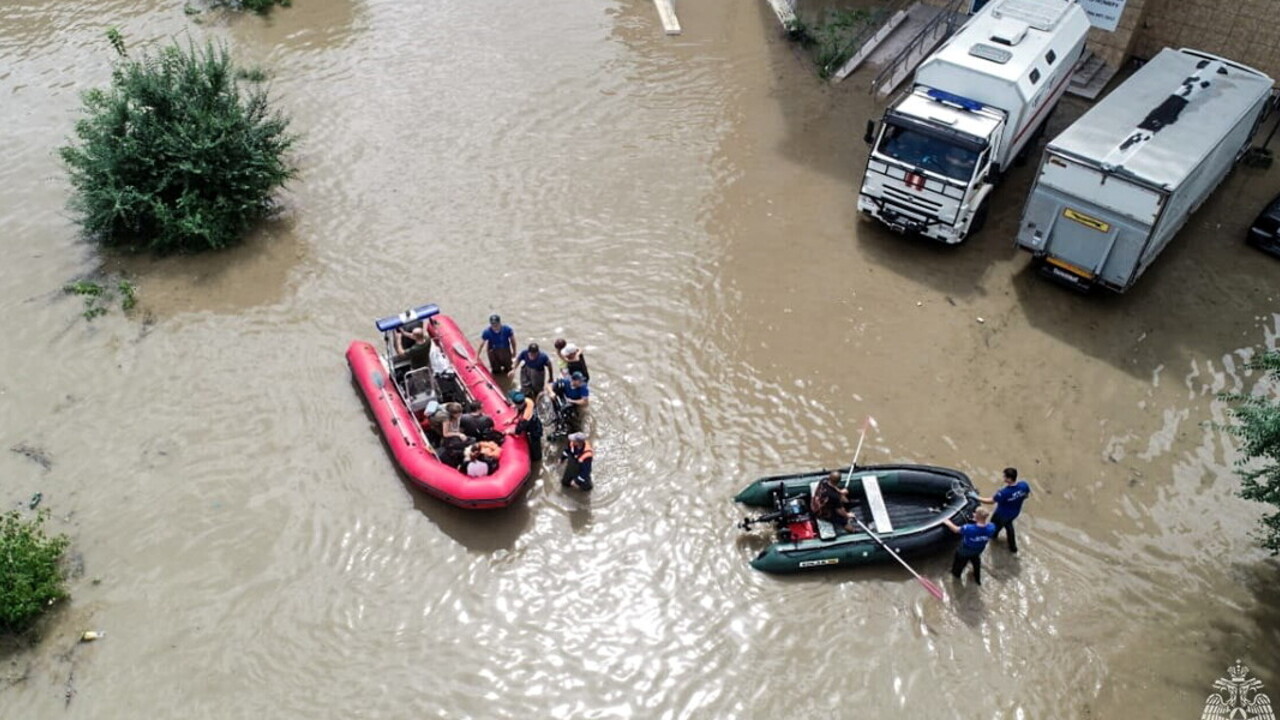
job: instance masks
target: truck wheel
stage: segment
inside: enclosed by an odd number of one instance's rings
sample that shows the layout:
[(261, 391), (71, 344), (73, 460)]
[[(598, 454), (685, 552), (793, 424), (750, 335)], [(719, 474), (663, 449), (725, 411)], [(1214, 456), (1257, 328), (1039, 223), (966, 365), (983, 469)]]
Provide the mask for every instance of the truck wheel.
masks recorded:
[(966, 240), (982, 230), (985, 226), (988, 216), (989, 202), (984, 201), (977, 211), (975, 212), (968, 229), (962, 241)]

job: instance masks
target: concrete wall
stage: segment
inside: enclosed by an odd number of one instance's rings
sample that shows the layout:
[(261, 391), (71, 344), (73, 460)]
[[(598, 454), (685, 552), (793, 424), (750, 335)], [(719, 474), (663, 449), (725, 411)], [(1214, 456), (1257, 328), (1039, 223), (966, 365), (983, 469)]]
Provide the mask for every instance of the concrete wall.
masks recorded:
[(1119, 68), (1132, 53), (1132, 47), (1137, 33), (1143, 20), (1142, 16), (1148, 5), (1153, 5), (1160, 0), (1128, 0), (1115, 31), (1111, 32), (1094, 28), (1090, 30), (1087, 41), (1087, 48), (1101, 58), (1112, 68)]
[(1165, 47), (1188, 47), (1216, 54), (1255, 67), (1280, 81), (1280, 0), (1144, 0), (1145, 7), (1129, 54), (1149, 58)]
[[(1280, 82), (1280, 0), (1128, 0), (1115, 32), (1091, 29), (1087, 47), (1114, 68), (1118, 68), (1131, 56), (1149, 58), (1165, 47), (1188, 47), (1216, 54), (1258, 68)], [(921, 0), (927, 4), (939, 6), (946, 4), (947, 0)]]

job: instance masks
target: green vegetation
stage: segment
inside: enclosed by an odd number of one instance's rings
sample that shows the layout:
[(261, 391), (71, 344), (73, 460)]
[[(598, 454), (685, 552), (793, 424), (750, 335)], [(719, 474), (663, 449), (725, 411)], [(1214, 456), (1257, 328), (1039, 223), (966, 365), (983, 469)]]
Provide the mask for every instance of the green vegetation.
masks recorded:
[[(1225, 429), (1243, 442), (1243, 458), (1238, 464), (1238, 473), (1244, 482), (1239, 495), (1244, 499), (1261, 502), (1280, 508), (1280, 402), (1267, 395), (1250, 395), (1236, 393), (1222, 395), (1223, 399), (1237, 403), (1228, 413), (1237, 423)], [(1246, 365), (1250, 368), (1264, 371), (1273, 388), (1280, 384), (1280, 352), (1270, 350)], [(1273, 555), (1280, 554), (1280, 510), (1264, 517), (1262, 543)]]
[(93, 280), (83, 279), (69, 283), (63, 287), (64, 292), (82, 297), (85, 305), (82, 315), (88, 321), (107, 313), (111, 302), (119, 297), (121, 309), (127, 313), (135, 307), (137, 302), (136, 287), (133, 283), (125, 279), (118, 279), (113, 287)]
[(241, 68), (236, 71), (236, 78), (257, 83), (264, 82), (269, 78), (267, 73), (262, 67), (255, 67), (251, 68)]
[(82, 95), (86, 114), (74, 127), (79, 143), (59, 149), (75, 191), (71, 202), (88, 236), (107, 247), (159, 253), (188, 252), (223, 248), (239, 240), (250, 226), (272, 210), (271, 194), (297, 173), (284, 157), (297, 139), (287, 132), (288, 120), (269, 109), (264, 90), (240, 91), (236, 71), (224, 47), (168, 46), (154, 56), (130, 59), (119, 32), (112, 29), (107, 35), (119, 56), (109, 88), (91, 90)]
[(49, 514), (43, 510), (28, 521), (16, 510), (0, 516), (0, 632), (7, 633), (21, 632), (29, 628), (44, 611), (57, 601), (67, 597), (59, 563), (70, 542), (65, 536), (47, 537), (43, 530), (43, 523)]
[(91, 320), (107, 312), (107, 308), (103, 301), (103, 297), (106, 291), (105, 287), (96, 282), (88, 280), (79, 280), (68, 284), (63, 287), (64, 292), (80, 296), (84, 299), (85, 308), (81, 315), (87, 320)]
[(829, 79), (856, 51), (860, 39), (865, 40), (863, 33), (877, 18), (877, 13), (865, 10), (829, 10), (820, 21), (811, 25), (799, 19), (790, 24), (787, 29), (790, 37), (811, 50), (820, 78)]

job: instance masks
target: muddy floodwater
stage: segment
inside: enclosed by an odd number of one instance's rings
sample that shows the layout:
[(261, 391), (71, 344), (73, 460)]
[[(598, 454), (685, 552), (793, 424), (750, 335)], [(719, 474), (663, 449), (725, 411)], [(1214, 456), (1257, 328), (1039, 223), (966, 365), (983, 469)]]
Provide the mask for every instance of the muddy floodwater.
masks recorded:
[[(1253, 390), (1261, 379), (1242, 364), (1280, 336), (1280, 264), (1242, 244), (1245, 226), (1280, 185), (1280, 170), (1238, 169), (1127, 296), (1080, 297), (1035, 277), (1011, 241), (1034, 165), (1013, 172), (983, 233), (954, 249), (904, 239), (855, 217), (864, 121), (878, 112), (863, 71), (836, 87), (820, 83), (763, 1), (680, 2), (681, 37), (666, 37), (648, 0), (447, 2), (301, 0), (268, 16), (184, 15), (181, 2), (30, 0), (0, 4), (0, 274), (0, 499), (8, 510), (41, 493), (54, 529), (73, 538), (69, 602), (50, 618), (39, 645), (0, 650), (0, 716), (7, 718), (776, 718), (781, 717), (1198, 718), (1213, 683), (1239, 657), (1273, 696), (1280, 691), (1280, 570), (1250, 535), (1264, 508), (1236, 499), (1235, 445), (1209, 422), (1226, 419), (1218, 391)], [(81, 92), (109, 80), (108, 26), (118, 26), (134, 53), (170, 39), (225, 42), (239, 62), (268, 69), (271, 94), (303, 137), (281, 216), (219, 256), (159, 259), (105, 257), (78, 239), (55, 149), (71, 135)], [(426, 497), (397, 472), (342, 358), (350, 340), (374, 338), (373, 317), (436, 301), (475, 336), (497, 311), (524, 342), (564, 336), (585, 347), (591, 363), (597, 489), (589, 498), (560, 488), (549, 466), (508, 511), (465, 513)], [(895, 566), (777, 579), (747, 566), (765, 537), (741, 534), (732, 495), (757, 474), (847, 464), (865, 417), (876, 417), (861, 459), (957, 466), (989, 494), (1002, 467), (1017, 465), (1036, 490), (1019, 524), (1021, 553), (992, 546), (983, 587), (951, 583), (946, 552), (917, 564), (949, 593), (938, 603)], [(139, 286), (140, 308), (86, 322), (63, 283), (100, 272), (125, 273)], [(1050, 136), (1086, 107), (1072, 99), (1054, 116)], [(106, 633), (97, 643), (76, 644), (88, 628)]]

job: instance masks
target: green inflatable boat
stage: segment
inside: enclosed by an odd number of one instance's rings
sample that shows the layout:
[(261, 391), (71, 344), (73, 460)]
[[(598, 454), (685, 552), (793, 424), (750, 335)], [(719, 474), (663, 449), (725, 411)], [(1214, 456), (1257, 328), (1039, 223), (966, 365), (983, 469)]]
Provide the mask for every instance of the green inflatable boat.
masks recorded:
[(968, 476), (957, 470), (923, 465), (879, 465), (837, 470), (853, 504), (850, 510), (876, 537), (862, 529), (851, 534), (811, 515), (810, 500), (814, 487), (830, 470), (764, 477), (755, 481), (738, 493), (734, 501), (750, 506), (771, 509), (763, 515), (744, 519), (739, 527), (749, 532), (755, 524), (768, 523), (772, 528), (773, 542), (750, 563), (755, 569), (775, 573), (791, 573), (814, 569), (860, 565), (892, 560), (886, 547), (902, 557), (929, 553), (953, 545), (957, 536), (942, 523), (945, 518), (959, 524), (969, 521), (978, 504), (976, 491)]

